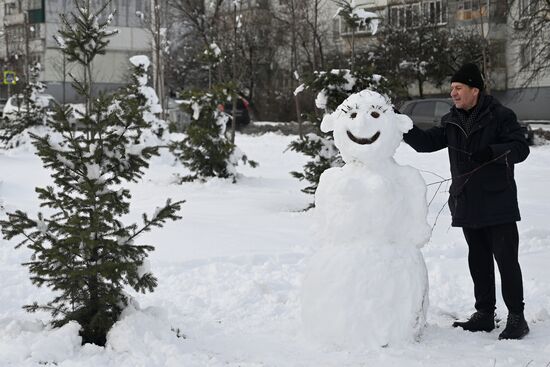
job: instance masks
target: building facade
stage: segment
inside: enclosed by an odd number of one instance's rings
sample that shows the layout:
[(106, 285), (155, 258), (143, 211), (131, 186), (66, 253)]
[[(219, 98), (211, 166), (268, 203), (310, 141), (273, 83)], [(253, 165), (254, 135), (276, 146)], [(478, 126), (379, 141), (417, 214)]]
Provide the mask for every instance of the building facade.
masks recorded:
[[(74, 0), (0, 0), (0, 26), (2, 30), (0, 41), (0, 58), (2, 70), (15, 70), (20, 81), (25, 81), (27, 72), (25, 66), (39, 62), (42, 67), (41, 81), (47, 85), (46, 93), (53, 95), (59, 102), (78, 102), (78, 97), (72, 87), (68, 73), (78, 76), (80, 72), (74, 64), (67, 63), (53, 36), (57, 34), (60, 26), (60, 14), (69, 14), (75, 7)], [(111, 38), (106, 54), (99, 57), (94, 61), (93, 72), (96, 91), (115, 89), (127, 81), (130, 57), (137, 54), (151, 54), (151, 36), (136, 12), (148, 13), (151, 0), (113, 0), (105, 11), (105, 16), (114, 11), (112, 27), (118, 29), (119, 34)], [(6, 96), (10, 92), (7, 86), (1, 85), (0, 96)], [(92, 7), (97, 9), (104, 2), (97, 0), (91, 0)]]
[[(521, 8), (530, 5), (527, 1), (514, 1), (510, 10), (506, 2), (498, 0), (355, 0), (354, 5), (379, 14), (382, 22), (398, 27), (409, 28), (418, 25), (422, 16), (430, 23), (449, 29), (472, 29), (487, 39), (495, 53), (491, 59), (491, 93), (499, 98), (502, 102), (511, 107), (521, 120), (550, 120), (550, 104), (546, 101), (550, 100), (550, 73), (542, 74), (526, 88), (525, 81), (530, 73), (529, 64), (534, 56), (534, 49), (523, 40), (521, 30), (528, 26), (528, 19), (522, 19), (520, 15), (525, 11)], [(333, 19), (333, 33), (340, 37), (332, 37), (343, 52), (349, 52), (346, 40), (351, 36), (351, 32), (341, 19)], [(354, 35), (356, 39), (356, 47), (366, 47), (373, 42), (372, 36), (367, 29), (357, 29)], [(426, 93), (436, 95), (448, 95), (448, 89), (445, 85), (441, 88), (428, 87)], [(412, 88), (410, 93), (414, 96), (415, 92)]]

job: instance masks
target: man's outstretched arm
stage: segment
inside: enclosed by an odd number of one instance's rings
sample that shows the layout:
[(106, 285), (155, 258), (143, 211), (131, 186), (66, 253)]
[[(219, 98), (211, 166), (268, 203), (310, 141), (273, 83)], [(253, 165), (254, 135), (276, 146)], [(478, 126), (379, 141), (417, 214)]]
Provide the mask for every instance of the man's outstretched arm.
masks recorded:
[(413, 125), (411, 130), (404, 134), (403, 138), (405, 142), (418, 152), (433, 152), (447, 147), (447, 141), (444, 127), (439, 126), (433, 127), (427, 130), (423, 130)]

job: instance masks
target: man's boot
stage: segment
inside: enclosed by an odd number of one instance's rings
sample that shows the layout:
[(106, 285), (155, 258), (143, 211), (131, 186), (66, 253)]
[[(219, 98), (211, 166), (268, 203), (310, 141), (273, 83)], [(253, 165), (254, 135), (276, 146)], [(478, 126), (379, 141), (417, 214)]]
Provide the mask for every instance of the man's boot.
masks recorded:
[(495, 328), (494, 317), (494, 313), (489, 313), (478, 311), (472, 314), (469, 320), (465, 322), (460, 322), (458, 321), (453, 323), (452, 327), (460, 327), (467, 331), (476, 332), (481, 331), (490, 332)]
[(499, 336), (499, 340), (506, 339), (521, 339), (529, 333), (529, 328), (527, 323), (524, 317), (523, 313), (516, 314), (514, 313), (509, 313), (507, 319), (506, 327), (503, 331)]

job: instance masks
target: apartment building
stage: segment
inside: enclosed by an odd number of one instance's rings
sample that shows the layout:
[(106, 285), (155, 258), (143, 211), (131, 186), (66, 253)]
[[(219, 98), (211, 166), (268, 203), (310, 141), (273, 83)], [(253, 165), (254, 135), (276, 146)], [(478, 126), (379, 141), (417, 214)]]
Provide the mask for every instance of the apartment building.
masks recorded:
[[(76, 65), (67, 63), (59, 47), (53, 38), (60, 26), (60, 14), (69, 13), (75, 8), (74, 0), (0, 0), (0, 65), (3, 70), (15, 70), (20, 81), (26, 79), (26, 64), (38, 62), (42, 65), (42, 74), (40, 78), (47, 86), (47, 93), (52, 94), (59, 102), (74, 102), (78, 99), (67, 73), (78, 75), (80, 71), (75, 69)], [(119, 30), (119, 34), (112, 38), (105, 55), (98, 57), (93, 66), (93, 72), (96, 91), (114, 89), (127, 82), (129, 62), (127, 58), (137, 54), (151, 54), (151, 36), (136, 12), (148, 14), (152, 0), (113, 0), (105, 12), (105, 16), (116, 10), (112, 26)], [(0, 85), (0, 96), (5, 96), (9, 93), (7, 85)], [(91, 0), (92, 7), (98, 7), (103, 1)], [(17, 89), (12, 86), (12, 91)]]
[[(436, 25), (450, 29), (461, 28), (472, 28), (485, 36), (498, 52), (492, 60), (492, 72), (491, 76), (492, 94), (496, 96), (504, 103), (513, 108), (520, 119), (529, 120), (550, 120), (550, 104), (546, 101), (550, 100), (550, 73), (541, 76), (527, 88), (523, 88), (524, 82), (529, 73), (529, 64), (534, 56), (535, 51), (522, 40), (521, 31), (528, 26), (527, 20), (518, 15), (524, 13), (524, 7), (530, 6), (528, 1), (515, 1), (510, 12), (505, 1), (498, 0), (355, 0), (356, 6), (378, 13), (384, 22), (399, 27), (409, 28), (419, 24), (421, 17)], [(351, 37), (351, 31), (341, 19), (334, 19), (333, 24), (334, 41), (345, 53), (349, 43), (345, 41)], [(354, 33), (356, 47), (366, 47), (374, 41), (368, 29), (357, 29)], [(427, 92), (433, 94), (446, 94), (448, 89), (444, 85), (441, 89), (427, 86)], [(521, 72), (522, 67), (527, 67), (527, 71)]]

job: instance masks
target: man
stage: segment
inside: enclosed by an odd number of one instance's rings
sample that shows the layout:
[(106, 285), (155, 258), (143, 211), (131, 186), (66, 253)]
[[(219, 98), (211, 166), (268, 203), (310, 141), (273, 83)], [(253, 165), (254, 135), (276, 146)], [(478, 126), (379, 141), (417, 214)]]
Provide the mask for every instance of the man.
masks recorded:
[(469, 249), (468, 262), (474, 288), (476, 312), (465, 322), (456, 322), (452, 325), (468, 331), (491, 331), (495, 328), (494, 313), (496, 307), (494, 265), (493, 257), (497, 262), (502, 282), (502, 295), (508, 310), (507, 326), (500, 335), (498, 339), (521, 339), (530, 332), (524, 314), (522, 275), (518, 259), (518, 234), (516, 222), (520, 220), (514, 171), (514, 164), (525, 160), (529, 153), (529, 147), (521, 131), (514, 112), (500, 104), (494, 97), (485, 94), (483, 78), (477, 66), (473, 64), (464, 64), (451, 79), (451, 96), (454, 104), (449, 113), (442, 117), (441, 125), (424, 131), (415, 127), (404, 136), (404, 141), (419, 152), (432, 152), (448, 147), (452, 179), (448, 204), (451, 212), (453, 226), (462, 228)]

